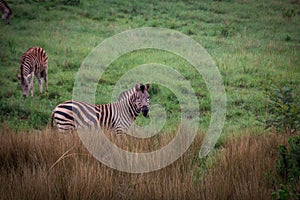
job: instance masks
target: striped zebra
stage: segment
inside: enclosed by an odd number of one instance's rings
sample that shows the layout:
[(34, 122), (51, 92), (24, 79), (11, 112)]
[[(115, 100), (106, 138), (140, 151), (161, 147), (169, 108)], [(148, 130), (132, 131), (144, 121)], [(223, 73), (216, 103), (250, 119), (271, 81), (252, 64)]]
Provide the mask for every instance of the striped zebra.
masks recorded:
[(2, 13), (2, 18), (5, 23), (6, 24), (10, 24), (9, 18), (12, 13), (11, 9), (10, 8), (6, 2), (2, 0), (0, 0), (0, 9)]
[(33, 47), (31, 48), (30, 48), (22, 55), (19, 68), (20, 68), (21, 75), (18, 75), (18, 80), (19, 78), (20, 82), (22, 93), (25, 98), (26, 96), (27, 98), (29, 90), (31, 92), (31, 96), (33, 96), (33, 81), (35, 75), (37, 77), (40, 89), (40, 94), (42, 94), (43, 87), (42, 86), (42, 82), (41, 78), (43, 77), (46, 85), (46, 90), (48, 93), (48, 58), (46, 53), (44, 49), (40, 47)]
[(146, 117), (148, 116), (149, 106), (149, 95), (148, 91), (151, 84), (142, 85), (144, 84), (136, 84), (134, 88), (129, 91), (136, 91), (131, 94), (129, 98), (124, 98), (116, 102), (108, 104), (98, 105), (94, 105), (83, 102), (72, 100), (67, 101), (58, 105), (53, 111), (51, 117), (51, 127), (54, 127), (54, 119), (56, 123), (59, 131), (62, 132), (80, 128), (86, 129), (97, 128), (101, 127), (110, 129), (118, 134), (119, 133), (126, 133), (130, 127), (134, 122), (139, 113), (142, 112), (143, 116)]

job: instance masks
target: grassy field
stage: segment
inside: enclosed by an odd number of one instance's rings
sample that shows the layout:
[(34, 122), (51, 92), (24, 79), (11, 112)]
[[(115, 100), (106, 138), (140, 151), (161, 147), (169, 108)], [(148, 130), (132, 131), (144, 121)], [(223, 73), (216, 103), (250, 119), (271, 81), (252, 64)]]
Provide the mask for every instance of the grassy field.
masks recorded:
[[(276, 150), (277, 144), (287, 144), (287, 135), (265, 134), (245, 132), (243, 137), (230, 138), (218, 152), (216, 151), (204, 162), (197, 157), (203, 134), (199, 133), (193, 144), (185, 154), (175, 162), (163, 169), (149, 173), (141, 174), (124, 173), (105, 166), (91, 156), (84, 147), (76, 134), (64, 135), (48, 129), (38, 133), (14, 132), (4, 126), (0, 133), (0, 168), (0, 199), (123, 199), (271, 199), (271, 193), (279, 188), (274, 172), (277, 154)], [(152, 150), (156, 144), (144, 140), (140, 147)], [(111, 137), (113, 141), (120, 146), (127, 147), (127, 140), (119, 140), (115, 137)]]
[[(299, 4), (269, 1), (265, 2), (243, 1), (180, 1), (176, 2), (158, 1), (139, 2), (135, 1), (80, 2), (79, 6), (67, 6), (62, 3), (53, 2), (15, 1), (10, 3), (14, 11), (10, 26), (2, 25), (1, 32), (1, 87), (1, 121), (17, 129), (39, 129), (44, 127), (48, 124), (51, 111), (58, 103), (72, 98), (72, 92), (75, 75), (82, 62), (89, 52), (106, 38), (129, 29), (141, 27), (158, 27), (174, 29), (188, 35), (202, 45), (212, 57), (222, 74), (227, 94), (228, 104), (226, 124), (226, 129), (252, 128), (257, 125), (257, 118), (264, 117), (267, 101), (265, 92), (276, 86), (288, 85), (299, 92), (299, 30), (299, 14), (286, 18), (285, 13), (289, 10), (299, 11)], [(210, 101), (206, 87), (200, 75), (195, 77), (195, 70), (183, 60), (174, 55), (156, 50), (150, 51), (139, 51), (123, 56), (115, 61), (99, 82), (96, 99), (97, 103), (105, 103), (109, 102), (113, 86), (118, 79), (129, 69), (139, 65), (151, 62), (155, 62), (174, 67), (188, 79), (199, 96), (201, 116), (201, 126), (206, 128), (210, 118)], [(35, 97), (22, 100), (19, 86), (16, 76), (21, 55), (31, 46), (42, 46), (48, 54), (49, 60), (49, 94), (40, 97), (36, 86)], [(151, 101), (165, 105), (171, 119), (178, 111), (178, 107), (172, 98), (172, 94), (165, 89), (153, 87)], [(175, 125), (171, 123), (167, 129)]]
[[(275, 89), (287, 87), (293, 90), (293, 97), (299, 105), (300, 86), (300, 2), (295, 0), (286, 1), (272, 0), (263, 1), (231, 0), (216, 1), (204, 0), (158, 1), (154, 0), (138, 1), (77, 1), (66, 0), (54, 1), (21, 0), (7, 1), (13, 11), (10, 25), (0, 24), (0, 86), (1, 135), (0, 156), (0, 193), (5, 195), (0, 198), (6, 199), (33, 198), (45, 197), (49, 199), (58, 198), (73, 199), (75, 196), (92, 199), (103, 197), (119, 199), (141, 198), (144, 194), (154, 198), (213, 199), (270, 199), (272, 192), (278, 189), (272, 178), (275, 168), (277, 144), (287, 143), (287, 136), (276, 135), (274, 129), (264, 130), (265, 125), (264, 121), (272, 117), (268, 111), (270, 107), (269, 94)], [(135, 66), (148, 63), (158, 63), (170, 66), (179, 71), (190, 82), (198, 97), (201, 116), (199, 124), (199, 134), (192, 146), (184, 156), (167, 168), (148, 174), (134, 175), (118, 172), (105, 167), (90, 157), (76, 136), (60, 135), (48, 128), (51, 112), (57, 104), (72, 98), (72, 92), (76, 74), (82, 62), (94, 48), (107, 38), (123, 31), (141, 27), (157, 27), (173, 29), (189, 36), (203, 46), (215, 62), (222, 76), (227, 96), (227, 112), (225, 126), (216, 150), (205, 161), (197, 159), (200, 143), (210, 121), (210, 100), (208, 90), (202, 78), (188, 62), (173, 54), (157, 50), (136, 51), (122, 56), (112, 63), (99, 82), (96, 95), (96, 103), (109, 103), (114, 86), (120, 77)], [(35, 80), (35, 95), (26, 99), (22, 97), (17, 76), (20, 57), (31, 46), (41, 46), (46, 50), (49, 60), (49, 92), (39, 96), (37, 80)], [(172, 133), (177, 126), (180, 110), (176, 97), (168, 88), (154, 84), (150, 88), (151, 104), (160, 104), (166, 109), (167, 121), (161, 133)], [(146, 119), (138, 118), (137, 124), (148, 123)], [(300, 116), (298, 107), (294, 112)], [(63, 154), (66, 159), (60, 159)]]

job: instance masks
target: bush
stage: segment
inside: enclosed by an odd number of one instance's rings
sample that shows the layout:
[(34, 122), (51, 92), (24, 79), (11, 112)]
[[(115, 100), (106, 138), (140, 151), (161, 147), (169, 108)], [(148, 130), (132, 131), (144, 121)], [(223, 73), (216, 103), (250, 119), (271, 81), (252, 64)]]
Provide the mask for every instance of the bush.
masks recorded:
[(294, 94), (293, 89), (286, 86), (284, 87), (275, 89), (268, 94), (269, 98), (269, 103), (267, 111), (268, 115), (268, 119), (266, 121), (266, 128), (273, 127), (275, 127), (277, 131), (282, 132), (295, 133), (299, 130), (300, 126), (300, 107), (298, 97)]
[(284, 145), (279, 145), (278, 147), (279, 157), (276, 163), (276, 170), (280, 184), (280, 189), (272, 194), (272, 198), (275, 199), (299, 199), (300, 197), (299, 179), (300, 175), (300, 136), (298, 135), (291, 137), (288, 141), (289, 145), (289, 149)]

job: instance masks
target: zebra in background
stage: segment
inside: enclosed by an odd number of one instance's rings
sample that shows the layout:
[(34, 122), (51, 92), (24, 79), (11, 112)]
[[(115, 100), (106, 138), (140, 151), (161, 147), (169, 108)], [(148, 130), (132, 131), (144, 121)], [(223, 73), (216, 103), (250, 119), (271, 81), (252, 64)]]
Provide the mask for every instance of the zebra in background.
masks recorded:
[(46, 53), (44, 49), (40, 47), (33, 47), (31, 48), (30, 48), (22, 55), (19, 68), (20, 68), (21, 75), (18, 75), (18, 80), (19, 78), (20, 82), (22, 93), (25, 98), (26, 96), (27, 98), (29, 90), (31, 92), (31, 96), (33, 96), (33, 81), (35, 75), (37, 77), (40, 89), (40, 94), (42, 94), (43, 87), (42, 86), (42, 82), (41, 78), (43, 77), (46, 85), (46, 90), (48, 93), (48, 58)]
[(0, 9), (2, 13), (2, 18), (5, 23), (6, 24), (10, 24), (9, 18), (12, 13), (11, 9), (10, 8), (6, 2), (2, 0), (0, 0)]
[(88, 129), (101, 127), (110, 129), (118, 134), (119, 133), (126, 133), (130, 127), (134, 122), (139, 113), (142, 112), (143, 116), (147, 118), (150, 105), (149, 107), (149, 95), (148, 91), (151, 84), (142, 85), (144, 84), (136, 84), (134, 88), (133, 88), (128, 91), (134, 91), (128, 98), (124, 98), (116, 102), (108, 104), (98, 105), (94, 105), (83, 102), (72, 100), (67, 101), (58, 105), (53, 111), (51, 117), (51, 127), (54, 127), (54, 119), (60, 132), (68, 131), (79, 128), (88, 128)]

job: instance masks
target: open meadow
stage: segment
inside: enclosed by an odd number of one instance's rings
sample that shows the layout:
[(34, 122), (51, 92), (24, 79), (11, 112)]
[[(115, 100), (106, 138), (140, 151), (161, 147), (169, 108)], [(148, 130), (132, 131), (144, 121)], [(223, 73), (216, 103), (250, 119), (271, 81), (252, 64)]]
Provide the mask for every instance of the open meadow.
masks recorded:
[[(0, 199), (295, 199), (300, 198), (300, 135), (300, 0), (276, 0), (205, 0), (201, 1), (191, 0), (149, 0), (143, 1), (99, 0), (57, 0), (53, 1), (35, 0), (6, 0), (12, 11), (10, 25), (0, 24), (0, 163)], [(204, 79), (190, 63), (176, 54), (156, 49), (144, 49), (127, 53), (114, 60), (101, 77), (96, 88), (95, 100), (97, 104), (109, 103), (114, 87), (122, 76), (137, 66), (150, 63), (157, 63), (171, 67), (181, 74), (192, 86), (199, 104), (200, 115), (197, 134), (191, 145), (183, 155), (169, 166), (153, 172), (138, 174), (123, 172), (109, 168), (93, 157), (85, 147), (76, 133), (62, 134), (50, 128), (50, 116), (53, 109), (60, 103), (71, 99), (76, 75), (82, 63), (92, 50), (106, 39), (124, 31), (143, 27), (165, 28), (183, 33), (199, 43), (211, 57), (220, 72), (226, 93), (227, 105), (225, 125), (213, 151), (204, 158), (197, 157), (211, 119), (211, 103), (210, 94)], [(181, 105), (175, 94), (168, 87), (153, 83), (149, 89), (150, 105), (160, 104), (166, 112), (166, 122), (156, 136), (146, 139), (135, 140), (131, 137), (110, 135), (110, 140), (124, 149), (133, 148), (137, 152), (151, 152), (164, 146), (172, 140), (180, 123)], [(39, 46), (47, 51), (48, 59), (49, 92), (39, 95), (37, 79), (34, 80), (34, 95), (23, 99), (18, 78), (20, 59), (23, 53), (32, 46)], [(149, 125), (150, 119), (139, 116), (135, 123), (141, 126)], [(163, 75), (153, 72), (154, 78), (163, 79)], [(174, 80), (179, 87), (183, 82)]]

